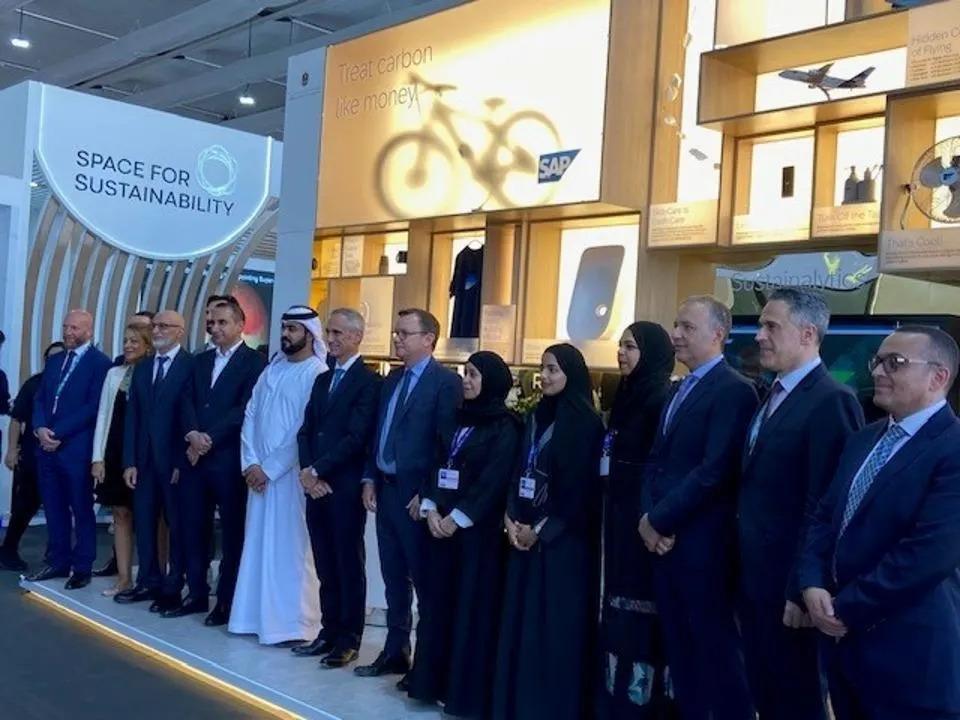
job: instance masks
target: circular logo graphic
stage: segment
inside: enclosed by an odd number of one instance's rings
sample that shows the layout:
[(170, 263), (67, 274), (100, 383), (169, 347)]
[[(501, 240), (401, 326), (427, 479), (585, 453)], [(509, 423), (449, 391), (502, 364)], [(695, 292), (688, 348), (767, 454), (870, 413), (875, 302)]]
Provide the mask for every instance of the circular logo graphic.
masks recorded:
[(237, 160), (227, 149), (220, 145), (214, 145), (201, 150), (197, 162), (197, 176), (199, 185), (211, 195), (218, 198), (231, 195), (235, 190), (237, 179)]

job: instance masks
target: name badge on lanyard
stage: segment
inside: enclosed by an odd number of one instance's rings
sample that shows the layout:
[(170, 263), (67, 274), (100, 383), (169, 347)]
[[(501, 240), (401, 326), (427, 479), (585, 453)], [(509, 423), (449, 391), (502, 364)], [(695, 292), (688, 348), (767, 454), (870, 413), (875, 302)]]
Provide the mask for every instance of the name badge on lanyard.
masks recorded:
[(600, 476), (609, 476), (613, 444), (616, 434), (616, 430), (611, 430), (606, 433), (603, 442), (602, 453), (600, 461)]
[(536, 479), (534, 474), (539, 454), (552, 438), (554, 428), (554, 424), (549, 425), (537, 443), (533, 439), (536, 435), (536, 420), (534, 419), (531, 426), (531, 439), (525, 474), (520, 479), (518, 491), (520, 499), (531, 500), (535, 499), (536, 493)]
[(446, 468), (441, 468), (438, 472), (438, 488), (445, 490), (458, 490), (460, 485), (459, 482), (459, 471), (452, 468), (454, 460), (473, 430), (472, 426), (467, 428), (461, 428), (455, 435)]

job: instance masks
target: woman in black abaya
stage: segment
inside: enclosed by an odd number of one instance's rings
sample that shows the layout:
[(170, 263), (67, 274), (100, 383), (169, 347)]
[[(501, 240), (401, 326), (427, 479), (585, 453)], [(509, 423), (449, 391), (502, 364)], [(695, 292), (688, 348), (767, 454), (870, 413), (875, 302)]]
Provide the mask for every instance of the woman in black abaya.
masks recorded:
[(665, 651), (653, 597), (652, 576), (652, 556), (646, 549), (638, 532), (643, 464), (654, 442), (662, 410), (669, 396), (670, 376), (674, 366), (674, 351), (668, 334), (659, 324), (638, 321), (625, 330), (619, 343), (618, 362), (622, 376), (611, 412), (601, 465), (601, 473), (605, 481), (604, 526), (604, 590), (601, 629), (602, 682), (597, 694), (599, 717), (611, 720), (662, 720), (677, 716), (672, 702), (667, 696)]
[(541, 375), (544, 397), (526, 422), (520, 468), (509, 491), (505, 525), (512, 548), (509, 557), (493, 697), (493, 717), (502, 720), (580, 720), (592, 716), (594, 668), (599, 598), (599, 529), (602, 489), (598, 474), (604, 427), (593, 407), (589, 374), (581, 353), (568, 343), (550, 346), (542, 357)]
[(429, 482), (420, 507), (430, 532), (426, 557), (423, 595), (421, 599), (415, 663), (408, 677), (410, 698), (428, 702), (443, 701), (445, 714), (461, 717), (488, 718), (501, 603), (504, 550), (501, 529), (507, 491), (516, 462), (521, 433), (520, 419), (505, 407), (505, 399), (514, 382), (510, 370), (499, 356), (488, 351), (472, 354), (465, 367), (463, 406), (459, 412), (459, 428), (443, 462), (443, 469)]

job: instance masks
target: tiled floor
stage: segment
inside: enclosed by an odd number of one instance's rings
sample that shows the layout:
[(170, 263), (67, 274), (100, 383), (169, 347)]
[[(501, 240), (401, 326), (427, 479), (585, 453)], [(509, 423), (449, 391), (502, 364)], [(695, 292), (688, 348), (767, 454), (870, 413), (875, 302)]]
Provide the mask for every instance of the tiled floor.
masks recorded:
[[(260, 696), (305, 718), (321, 718), (327, 720), (397, 720), (403, 718), (434, 720), (443, 716), (437, 709), (413, 703), (394, 688), (398, 676), (370, 679), (356, 677), (351, 670), (322, 670), (315, 659), (296, 658), (289, 650), (259, 645), (255, 638), (229, 635), (224, 628), (208, 628), (202, 625), (203, 614), (177, 619), (164, 619), (148, 612), (146, 604), (121, 605), (101, 596), (101, 591), (110, 585), (112, 579), (94, 579), (90, 586), (78, 591), (65, 592), (61, 580), (38, 584), (24, 583), (24, 587), (92, 619), (231, 684)], [(379, 650), (385, 635), (384, 628), (367, 627), (359, 663), (371, 662)]]

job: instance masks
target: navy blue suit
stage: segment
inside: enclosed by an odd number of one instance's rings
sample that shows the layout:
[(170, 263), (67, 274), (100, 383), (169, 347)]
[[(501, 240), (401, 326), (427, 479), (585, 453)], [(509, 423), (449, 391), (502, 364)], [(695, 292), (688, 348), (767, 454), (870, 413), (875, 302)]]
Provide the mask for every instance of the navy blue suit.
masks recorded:
[(824, 639), (830, 673), (831, 700), (838, 720), (911, 720), (960, 717), (960, 478), (960, 422), (949, 407), (944, 407), (929, 419), (882, 468), (838, 541), (839, 529), (853, 478), (888, 426), (885, 418), (849, 438), (832, 484), (813, 519), (799, 570), (800, 586), (824, 588), (835, 596), (834, 611), (849, 631), (841, 640)]
[[(137, 585), (170, 596), (179, 596), (183, 586), (184, 561), (183, 556), (183, 536), (179, 515), (178, 485), (172, 483), (173, 472), (185, 450), (184, 433), (181, 428), (180, 403), (192, 371), (193, 358), (182, 346), (175, 358), (165, 369), (163, 381), (154, 389), (155, 357), (149, 357), (135, 367), (129, 390), (125, 425), (123, 458), (124, 468), (137, 468), (138, 478), (133, 497), (137, 547), (139, 562)], [(168, 574), (160, 565), (157, 544), (158, 517), (162, 510), (170, 533), (170, 565)]]
[(385, 585), (388, 633), (384, 651), (389, 657), (409, 652), (412, 623), (412, 589), (421, 587), (427, 532), (423, 523), (410, 519), (406, 506), (413, 497), (421, 493), (440, 465), (440, 454), (450, 447), (456, 428), (456, 411), (462, 401), (462, 382), (456, 374), (431, 359), (419, 380), (398, 412), (395, 434), (396, 475), (384, 476), (376, 466), (381, 434), (388, 432), (385, 421), (390, 400), (402, 380), (403, 368), (394, 369), (383, 384), (377, 417), (377, 423), (364, 477), (376, 480), (377, 498), (376, 526), (381, 569)]
[(367, 514), (361, 499), (361, 485), (367, 449), (372, 439), (382, 379), (358, 357), (330, 394), (333, 371), (324, 373), (316, 379), (305, 412), (304, 423), (298, 435), (299, 461), (302, 468), (312, 467), (320, 478), (331, 486), (333, 493), (322, 498), (307, 498), (306, 517), (317, 575), (320, 581), (321, 637), (336, 644), (338, 649), (359, 649), (364, 626), (366, 589), (364, 531)]
[[(57, 390), (69, 352), (56, 354), (47, 361), (34, 402), (34, 428), (49, 428), (62, 444), (54, 453), (38, 449), (38, 479), (46, 517), (49, 541), (47, 564), (56, 570), (65, 571), (71, 568), (78, 574), (90, 574), (96, 551), (96, 523), (93, 508), (93, 482), (90, 472), (93, 438), (102, 386), (112, 361), (92, 345), (77, 360), (57, 400)], [(71, 549), (71, 530), (75, 530), (76, 542)]]
[[(782, 622), (786, 599), (803, 606), (796, 570), (807, 522), (827, 488), (847, 438), (863, 426), (863, 411), (853, 391), (833, 379), (822, 364), (810, 371), (762, 424), (751, 452), (749, 437), (743, 452), (738, 511), (741, 582), (741, 626), (751, 692), (761, 719), (826, 720), (826, 683), (818, 661), (818, 632), (813, 629), (789, 629)], [(761, 405), (757, 415), (765, 412), (766, 405)], [(759, 419), (755, 415), (750, 427)]]
[(757, 396), (752, 384), (722, 361), (696, 383), (663, 432), (668, 403), (644, 471), (643, 508), (655, 530), (665, 536), (676, 536), (676, 544), (668, 554), (654, 557), (654, 581), (657, 609), (662, 621), (675, 696), (684, 720), (752, 720), (753, 716), (735, 621), (735, 507), (740, 456), (750, 419), (757, 407)]
[(231, 607), (243, 547), (247, 486), (242, 474), (240, 448), (245, 407), (266, 362), (262, 355), (242, 343), (230, 358), (215, 384), (211, 387), (216, 350), (209, 350), (195, 358), (192, 372), (181, 403), (182, 430), (185, 435), (193, 431), (209, 434), (213, 448), (193, 467), (183, 458), (181, 467), (179, 492), (187, 578), (190, 600), (205, 601), (209, 593), (206, 575), (209, 562), (209, 533), (215, 507), (219, 508), (222, 539), (222, 553), (216, 603), (226, 611)]

